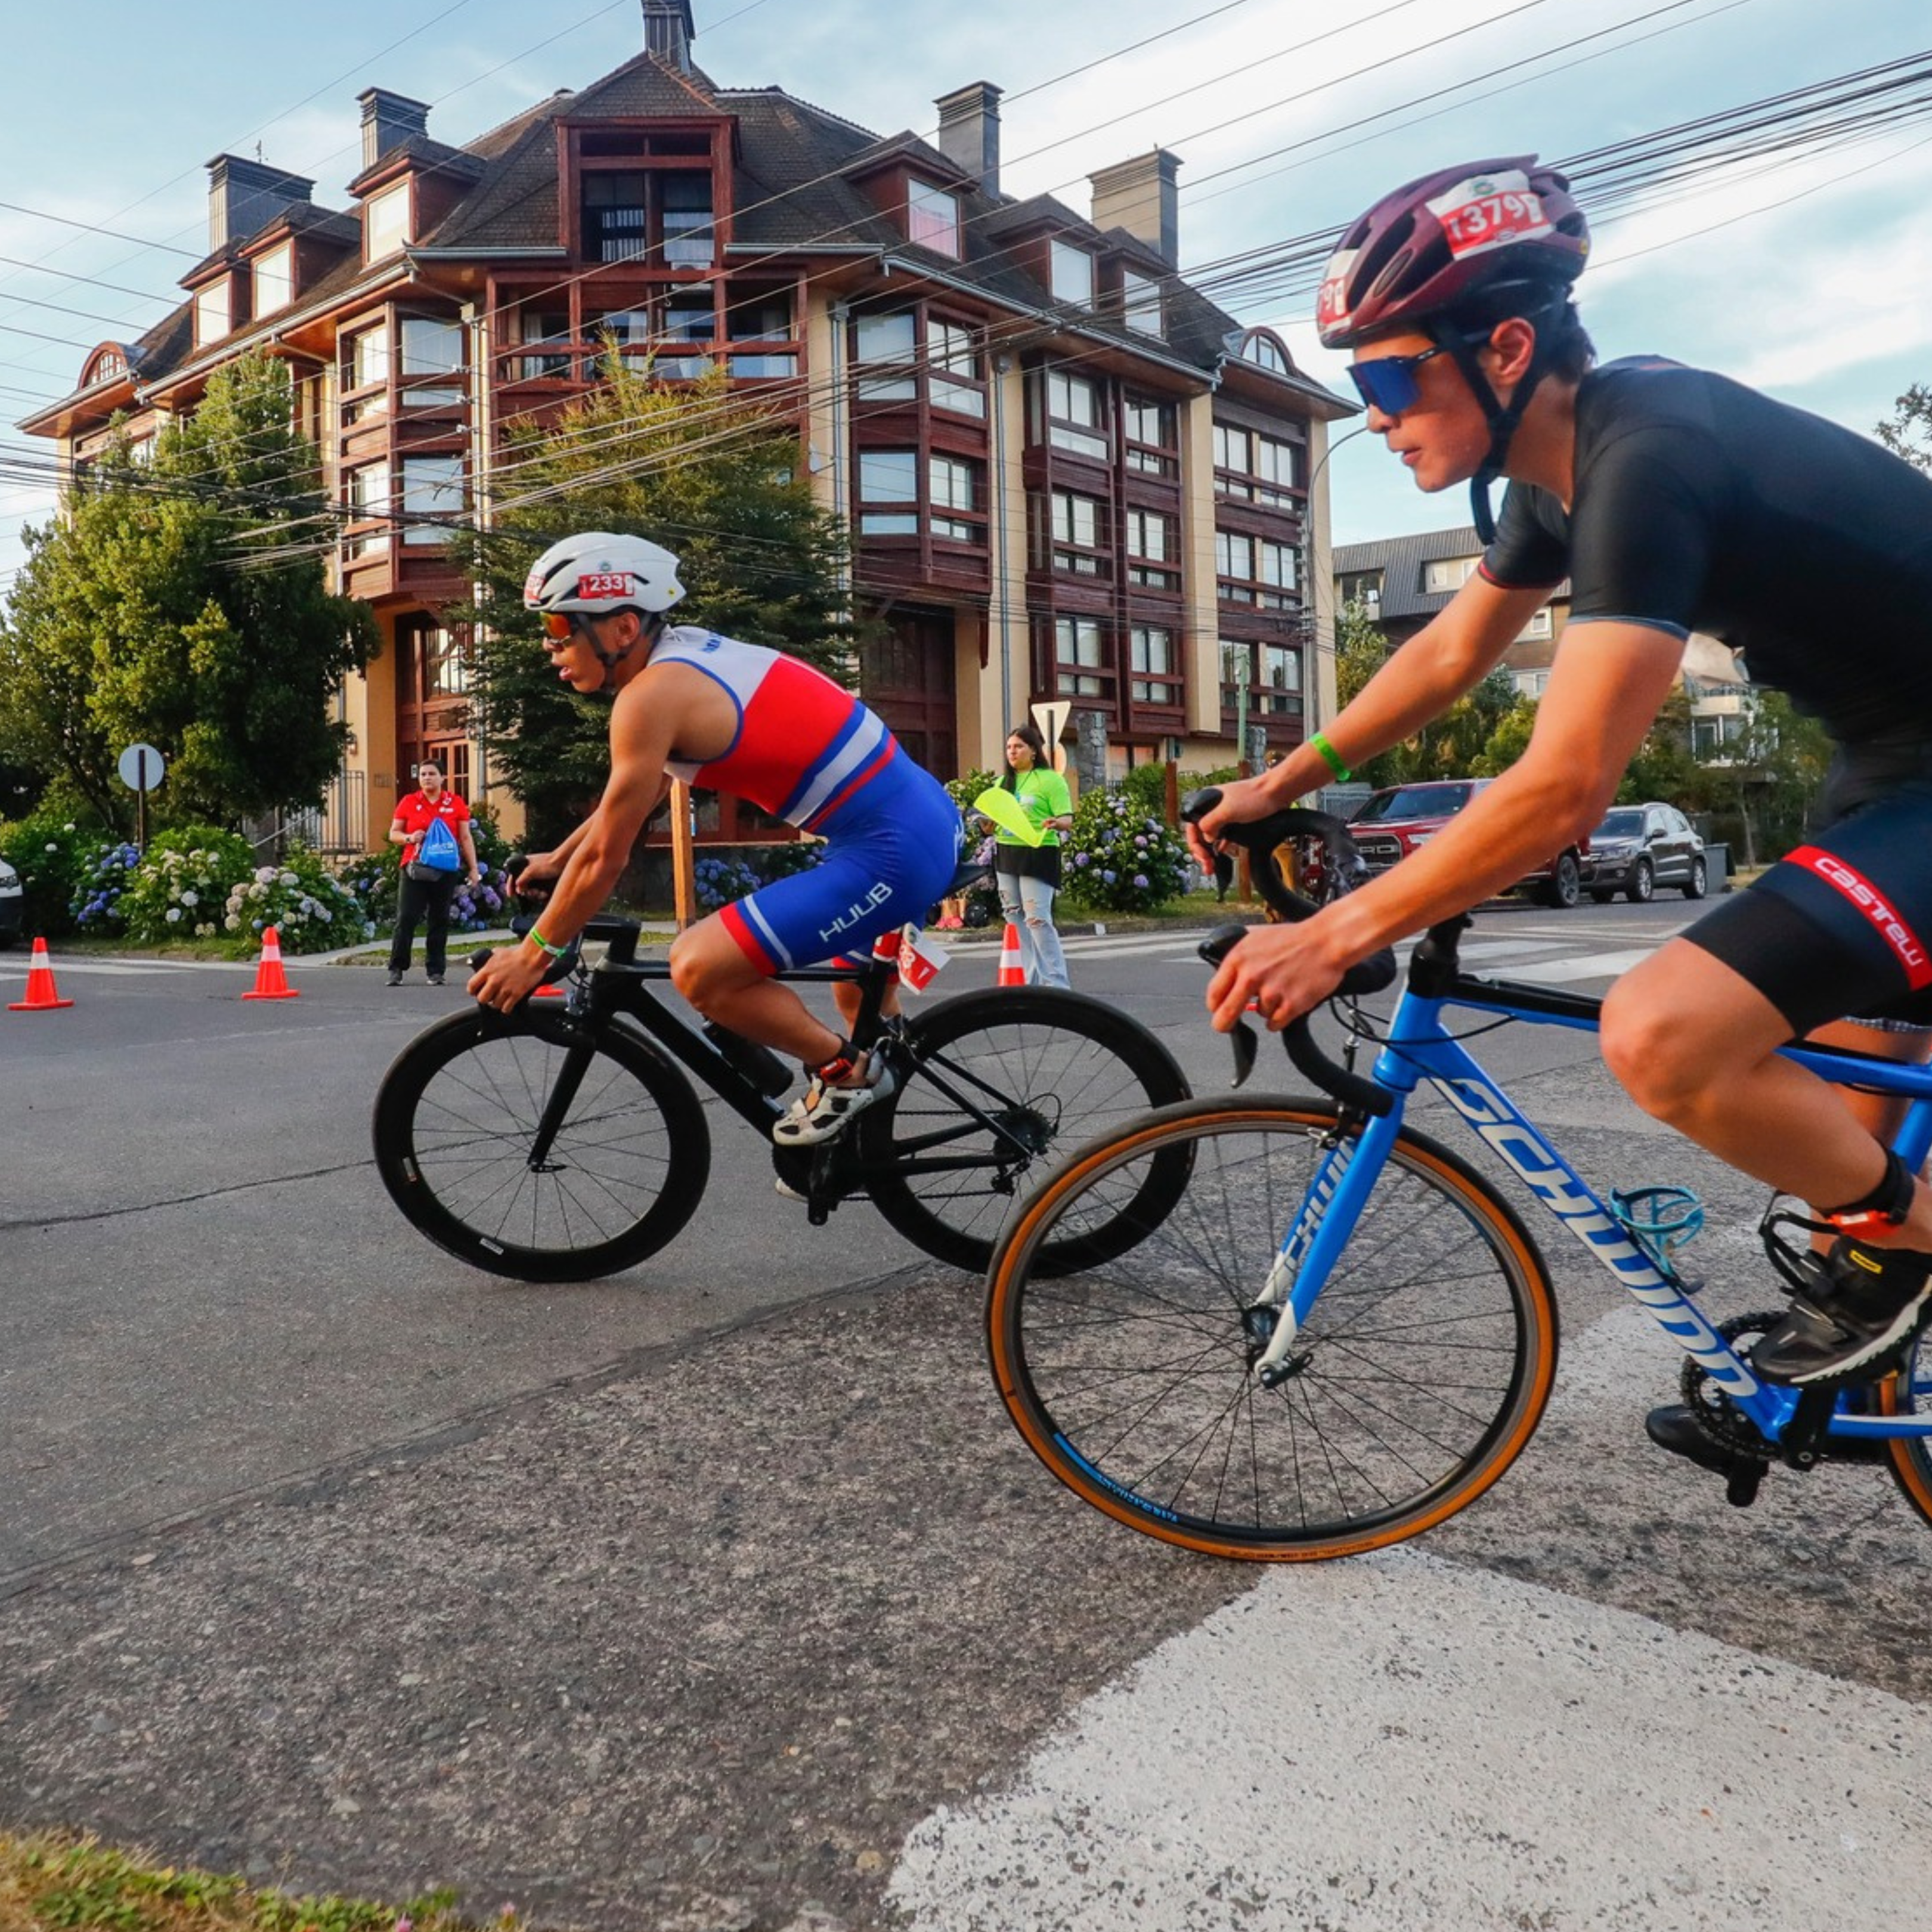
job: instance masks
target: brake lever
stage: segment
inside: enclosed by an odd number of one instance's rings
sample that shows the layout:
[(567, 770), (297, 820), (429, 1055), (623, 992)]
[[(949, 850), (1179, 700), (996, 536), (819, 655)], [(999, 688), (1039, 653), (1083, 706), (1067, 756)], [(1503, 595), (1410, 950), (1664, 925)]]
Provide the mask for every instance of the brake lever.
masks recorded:
[(1238, 1022), (1228, 1036), (1233, 1052), (1235, 1067), (1232, 1088), (1238, 1091), (1252, 1076), (1258, 1057), (1258, 1040), (1253, 1030), (1245, 1021)]

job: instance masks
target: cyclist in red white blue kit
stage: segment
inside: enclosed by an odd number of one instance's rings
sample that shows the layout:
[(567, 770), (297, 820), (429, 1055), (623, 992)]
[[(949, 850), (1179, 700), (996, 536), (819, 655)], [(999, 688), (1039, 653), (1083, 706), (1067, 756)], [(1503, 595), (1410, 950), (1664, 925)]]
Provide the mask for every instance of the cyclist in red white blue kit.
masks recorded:
[[(1317, 322), (1324, 344), (1354, 352), (1352, 374), (1376, 430), (1428, 492), (1467, 482), (1486, 552), (1480, 569), (1334, 720), (1270, 772), (1232, 786), (1200, 831), (1260, 817), (1407, 738), (1484, 676), (1566, 574), (1574, 585), (1570, 614), (1526, 753), (1425, 847), (1306, 923), (1259, 928), (1232, 950), (1209, 993), (1217, 1025), (1230, 1028), (1251, 998), (1280, 1027), (1326, 998), (1348, 964), (1500, 890), (1595, 824), (1671, 687), (1693, 628), (1740, 650), (1753, 681), (1780, 688), (1828, 726), (1840, 747), (1812, 839), (1620, 980), (1603, 1008), (1605, 1059), (1638, 1104), (1730, 1164), (1810, 1203), (1838, 1231), (1804, 1293), (1751, 1353), (1766, 1380), (1822, 1386), (1881, 1372), (1932, 1304), (1932, 1194), (1827, 1085), (1778, 1051), (1846, 1012), (1907, 1022), (1932, 1020), (1932, 481), (1869, 440), (1712, 374), (1651, 357), (1597, 364), (1570, 297), (1589, 248), (1586, 219), (1562, 176), (1519, 157), (1441, 170), (1384, 197), (1346, 232), (1321, 290)], [(1658, 1411), (1651, 1433), (1668, 1448), (1684, 1412)], [(1509, 479), (1500, 518), (1490, 520), (1489, 488)]]
[(524, 999), (614, 889), (638, 838), (675, 778), (741, 798), (828, 842), (821, 863), (762, 888), (680, 934), (669, 956), (673, 982), (694, 1008), (734, 1032), (800, 1058), (810, 1078), (806, 1091), (773, 1130), (780, 1144), (808, 1145), (830, 1137), (856, 1112), (890, 1090), (890, 1068), (818, 1020), (773, 973), (868, 950), (878, 935), (920, 920), (951, 884), (958, 861), (962, 817), (942, 786), (909, 758), (883, 723), (853, 695), (800, 659), (693, 626), (668, 627), (664, 614), (684, 596), (676, 556), (645, 538), (590, 532), (562, 539), (538, 557), (526, 582), (524, 604), (543, 618), (544, 646), (562, 680), (580, 692), (612, 694), (610, 778), (596, 812), (554, 850), (533, 856), (518, 883), (555, 882), (541, 922), (518, 947), (494, 952), (468, 986), (481, 1003), (507, 1011)]

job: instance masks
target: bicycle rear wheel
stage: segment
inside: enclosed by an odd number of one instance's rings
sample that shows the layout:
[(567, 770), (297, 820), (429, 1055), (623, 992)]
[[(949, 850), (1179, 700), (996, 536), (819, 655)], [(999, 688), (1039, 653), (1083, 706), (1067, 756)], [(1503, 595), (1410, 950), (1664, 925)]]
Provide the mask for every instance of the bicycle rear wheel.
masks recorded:
[[(1932, 1333), (1921, 1332), (1900, 1370), (1879, 1385), (1880, 1410), (1887, 1415), (1932, 1415)], [(1932, 1440), (1899, 1438), (1889, 1439), (1886, 1444), (1893, 1478), (1906, 1500), (1924, 1520), (1932, 1524)]]
[[(888, 1222), (928, 1255), (964, 1270), (982, 1274), (1016, 1201), (1073, 1148), (1150, 1109), (1187, 1098), (1189, 1088), (1176, 1061), (1152, 1033), (1119, 1010), (1063, 988), (1016, 988), (970, 992), (940, 1004), (908, 1027), (903, 1083), (898, 1093), (860, 1118), (860, 1150), (870, 1197)], [(1179, 1148), (1149, 1166), (1133, 1198), (1095, 1200), (1066, 1216), (1034, 1264), (1038, 1269), (1088, 1265), (1112, 1257), (1140, 1238), (1139, 1223), (1157, 1222), (1185, 1185), (1187, 1150)]]
[[(524, 1006), (508, 1017), (478, 1010), (456, 1014), (429, 1029), (406, 1046), (386, 1075), (376, 1101), (373, 1129), (377, 1169), (392, 1197), (411, 1223), (439, 1246), (477, 1267), (520, 1280), (562, 1281), (592, 1279), (634, 1265), (671, 1240), (694, 1213), (709, 1174), (710, 1141), (701, 1108), (686, 1081), (648, 1044), (612, 1025), (592, 1032), (574, 1019)], [(560, 1082), (576, 1084), (548, 1144), (538, 1154), (540, 1129)]]
[[(986, 1308), (990, 1352), (999, 1391), (1027, 1443), (1060, 1480), (1095, 1508), (1144, 1534), (1211, 1555), (1254, 1560), (1310, 1560), (1358, 1553), (1414, 1536), (1464, 1508), (1498, 1480), (1534, 1432), (1554, 1377), (1558, 1314), (1545, 1264), (1514, 1214), (1478, 1175), (1429, 1138), (1406, 1130), (1398, 1138), (1334, 1274), (1292, 1345), (1286, 1379), (1267, 1390), (1253, 1372), (1274, 1328), (1274, 1310), (1255, 1311), (1286, 1238), (1326, 1203), (1359, 1141), (1320, 1102), (1211, 1100), (1169, 1108), (1130, 1129), (1112, 1145), (1091, 1145), (1028, 1203), (994, 1257)], [(1123, 1259), (1059, 1280), (1046, 1278), (1035, 1263), (1064, 1220), (1090, 1216), (1094, 1202), (1132, 1196), (1146, 1168), (1185, 1148), (1190, 1176), (1181, 1197)]]

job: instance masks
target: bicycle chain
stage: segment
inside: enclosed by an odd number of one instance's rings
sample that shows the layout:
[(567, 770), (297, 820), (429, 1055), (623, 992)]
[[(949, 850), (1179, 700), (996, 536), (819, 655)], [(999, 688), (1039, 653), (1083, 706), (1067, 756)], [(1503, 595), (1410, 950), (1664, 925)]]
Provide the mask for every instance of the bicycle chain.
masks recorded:
[[(1768, 1463), (1778, 1457), (1778, 1449), (1766, 1440), (1748, 1418), (1739, 1413), (1722, 1390), (1710, 1387), (1710, 1372), (1694, 1360), (1685, 1360), (1679, 1382), (1682, 1400), (1700, 1428), (1707, 1438), (1732, 1454)], [(1716, 1325), (1718, 1334), (1734, 1346), (1745, 1336), (1764, 1334), (1784, 1319), (1789, 1310), (1756, 1312), (1731, 1318)]]

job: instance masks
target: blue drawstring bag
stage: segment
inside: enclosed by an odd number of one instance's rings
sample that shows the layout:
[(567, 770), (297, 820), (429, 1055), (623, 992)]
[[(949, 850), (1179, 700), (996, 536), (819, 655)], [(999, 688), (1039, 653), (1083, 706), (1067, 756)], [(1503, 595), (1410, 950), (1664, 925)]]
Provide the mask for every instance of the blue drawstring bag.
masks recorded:
[(410, 877), (420, 883), (437, 881), (460, 868), (461, 858), (459, 844), (447, 821), (440, 818), (433, 820), (420, 841), (416, 856), (407, 868)]

